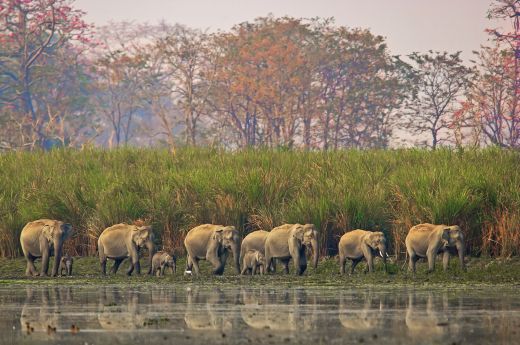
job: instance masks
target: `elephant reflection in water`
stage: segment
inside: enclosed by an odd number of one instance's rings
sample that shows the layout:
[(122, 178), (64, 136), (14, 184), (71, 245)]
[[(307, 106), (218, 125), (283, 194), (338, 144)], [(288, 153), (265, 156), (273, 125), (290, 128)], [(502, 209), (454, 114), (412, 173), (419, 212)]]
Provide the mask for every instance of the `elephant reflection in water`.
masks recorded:
[(194, 330), (204, 330), (229, 331), (237, 327), (236, 322), (236, 314), (228, 309), (222, 309), (223, 307), (227, 308), (231, 305), (236, 305), (238, 295), (233, 294), (230, 301), (220, 289), (216, 289), (209, 291), (203, 291), (197, 287), (187, 290), (186, 300), (187, 304), (184, 320), (187, 328)]
[(263, 289), (247, 290), (249, 289), (242, 289), (242, 300), (241, 315), (244, 322), (250, 327), (256, 329), (269, 329), (277, 331), (308, 331), (316, 328), (317, 321), (316, 304), (315, 296), (308, 296), (304, 290), (298, 289), (280, 292), (275, 290)]
[(448, 296), (445, 292), (440, 295), (430, 291), (425, 294), (421, 294), (411, 291), (408, 296), (408, 303), (406, 311), (405, 320), (409, 335), (414, 338), (424, 338), (430, 341), (440, 338), (448, 334), (450, 335), (450, 340), (453, 340), (453, 336), (459, 333), (462, 314), (460, 308), (449, 308)]
[(139, 293), (135, 291), (129, 290), (122, 293), (117, 289), (109, 287), (105, 287), (100, 289), (98, 319), (99, 324), (103, 329), (116, 331), (127, 330), (135, 330), (144, 326), (146, 318), (146, 310), (144, 311), (139, 306)]
[[(355, 330), (364, 331), (384, 328), (391, 321), (385, 317), (386, 301), (386, 296), (383, 294), (378, 294), (369, 289), (368, 291), (364, 292), (360, 295), (354, 295), (350, 301), (345, 293), (340, 293), (339, 314), (339, 320), (343, 327), (349, 330)], [(354, 304), (358, 301), (363, 300), (363, 304), (361, 307)]]
[(61, 312), (63, 307), (69, 305), (71, 301), (71, 287), (55, 287), (40, 289), (35, 289), (31, 287), (26, 287), (26, 300), (21, 312), (20, 322), (22, 332), (32, 333), (33, 332), (46, 332), (51, 336), (57, 331), (67, 329), (71, 326), (70, 319)]

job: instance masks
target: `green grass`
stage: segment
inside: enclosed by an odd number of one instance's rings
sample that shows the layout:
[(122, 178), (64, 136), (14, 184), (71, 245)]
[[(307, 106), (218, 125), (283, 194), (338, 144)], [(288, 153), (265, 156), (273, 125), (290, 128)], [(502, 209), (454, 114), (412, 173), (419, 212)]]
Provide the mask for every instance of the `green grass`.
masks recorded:
[(166, 150), (125, 148), (116, 150), (57, 150), (49, 152), (14, 152), (0, 155), (0, 256), (16, 257), (20, 255), (19, 233), (26, 222), (45, 217), (59, 219), (72, 223), (76, 231), (75, 237), (66, 243), (66, 251), (74, 255), (96, 255), (96, 238), (103, 229), (118, 222), (130, 222), (138, 218), (144, 218), (153, 225), (159, 248), (174, 249), (182, 256), (182, 238), (186, 231), (197, 225), (210, 222), (237, 226), (243, 235), (259, 228), (268, 229), (286, 222), (314, 223), (321, 232), (322, 254), (333, 254), (340, 235), (347, 230), (360, 228), (385, 231), (391, 245), (390, 252), (404, 253), (404, 238), (409, 227), (420, 222), (459, 224), (466, 233), (468, 254), (509, 257), (520, 255), (520, 152), (496, 149), (474, 150), (350, 150), (330, 152), (314, 152), (258, 150), (231, 152), (214, 149), (181, 149), (175, 157)]
[(117, 275), (101, 276), (97, 258), (91, 257), (75, 258), (73, 277), (41, 278), (29, 278), (24, 276), (25, 268), (25, 262), (23, 258), (12, 259), (0, 258), (0, 284), (21, 284), (50, 285), (60, 284), (79, 285), (101, 285), (112, 284), (119, 285), (152, 284), (185, 284), (194, 283), (199, 285), (258, 286), (313, 286), (320, 287), (365, 286), (369, 285), (384, 286), (394, 286), (413, 285), (425, 287), (430, 285), (435, 286), (513, 285), (518, 286), (520, 282), (520, 258), (506, 260), (483, 258), (469, 258), (468, 263), (468, 270), (464, 272), (459, 269), (455, 260), (451, 262), (448, 271), (444, 273), (440, 259), (437, 263), (436, 271), (430, 274), (426, 272), (427, 264), (419, 262), (417, 268), (417, 272), (415, 277), (408, 273), (402, 262), (388, 264), (388, 273), (384, 272), (382, 264), (378, 259), (376, 263), (376, 271), (372, 274), (364, 273), (364, 263), (359, 264), (353, 275), (340, 275), (337, 259), (323, 259), (319, 264), (317, 271), (310, 269), (302, 276), (298, 277), (293, 274), (286, 275), (280, 272), (262, 276), (244, 276), (236, 275), (232, 267), (228, 264), (224, 276), (214, 276), (210, 274), (210, 267), (208, 263), (201, 262), (201, 275), (197, 277), (183, 275), (185, 263), (183, 258), (179, 259), (177, 273), (172, 276), (170, 272), (164, 277), (151, 277), (146, 275), (146, 262), (142, 261), (142, 275), (127, 277), (125, 273), (127, 263), (123, 263)]

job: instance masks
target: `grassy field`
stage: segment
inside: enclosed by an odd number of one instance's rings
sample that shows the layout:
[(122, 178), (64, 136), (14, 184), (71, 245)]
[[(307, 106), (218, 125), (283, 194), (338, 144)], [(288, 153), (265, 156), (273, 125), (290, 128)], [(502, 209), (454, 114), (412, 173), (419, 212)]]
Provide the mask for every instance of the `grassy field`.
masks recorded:
[(390, 243), (390, 252), (404, 253), (404, 237), (410, 226), (422, 222), (459, 224), (466, 233), (468, 253), (473, 256), (513, 257), (520, 255), (520, 152), (496, 149), (474, 150), (350, 150), (331, 152), (278, 151), (266, 150), (231, 152), (214, 149), (181, 149), (175, 157), (165, 150), (124, 148), (116, 150), (57, 150), (49, 152), (14, 152), (0, 155), (0, 257), (16, 257), (20, 255), (19, 233), (26, 222), (40, 218), (56, 218), (72, 223), (76, 231), (74, 238), (66, 243), (66, 252), (75, 255), (95, 255), (97, 237), (104, 228), (113, 224), (142, 218), (153, 225), (159, 247), (183, 254), (182, 241), (185, 232), (196, 225), (209, 222), (237, 226), (243, 235), (257, 229), (268, 229), (286, 222), (314, 223), (321, 233), (322, 255), (334, 255), (339, 237), (347, 230), (358, 228), (385, 231)]
[(358, 265), (354, 274), (341, 276), (338, 271), (339, 267), (336, 259), (323, 259), (320, 263), (316, 272), (312, 269), (308, 270), (303, 276), (299, 277), (292, 274), (287, 275), (280, 272), (262, 276), (237, 276), (231, 266), (227, 265), (224, 276), (214, 276), (209, 273), (210, 265), (204, 262), (201, 263), (202, 274), (198, 277), (188, 276), (183, 275), (185, 264), (182, 258), (178, 260), (177, 273), (172, 276), (170, 272), (164, 277), (151, 277), (146, 275), (146, 262), (142, 261), (142, 275), (128, 277), (124, 274), (127, 267), (124, 262), (116, 276), (110, 274), (106, 277), (101, 275), (97, 258), (92, 257), (76, 258), (72, 277), (42, 278), (28, 278), (24, 276), (25, 268), (25, 260), (21, 258), (13, 259), (0, 258), (0, 284), (22, 284), (51, 285), (60, 284), (83, 285), (97, 285), (114, 284), (118, 285), (149, 284), (180, 284), (195, 283), (201, 285), (224, 285), (239, 286), (243, 285), (290, 286), (364, 286), (368, 285), (389, 286), (415, 285), (424, 287), (429, 285), (440, 286), (462, 286), (475, 287), (479, 285), (509, 285), (520, 286), (520, 259), (499, 259), (469, 258), (468, 263), (468, 268), (466, 272), (461, 271), (454, 259), (446, 273), (442, 270), (440, 261), (437, 262), (436, 271), (431, 274), (426, 273), (427, 264), (419, 262), (417, 272), (415, 277), (408, 273), (402, 262), (388, 264), (388, 273), (384, 272), (382, 264), (378, 259), (376, 266), (376, 272), (369, 274), (364, 273), (365, 263)]

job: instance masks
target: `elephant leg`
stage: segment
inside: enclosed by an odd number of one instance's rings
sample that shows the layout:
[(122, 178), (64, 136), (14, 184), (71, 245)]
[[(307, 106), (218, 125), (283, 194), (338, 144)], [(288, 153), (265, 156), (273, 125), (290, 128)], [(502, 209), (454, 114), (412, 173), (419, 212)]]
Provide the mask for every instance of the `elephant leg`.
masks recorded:
[(359, 259), (354, 259), (352, 260), (350, 274), (352, 275), (354, 272), (355, 268), (362, 260), (362, 258), (357, 258)]
[(27, 262), (26, 275), (29, 276), (34, 276), (38, 275), (36, 268), (34, 264), (35, 257), (28, 253), (25, 255)]
[(246, 266), (245, 261), (242, 267), (241, 275), (245, 275), (247, 273), (248, 269), (247, 264)]
[(443, 269), (445, 272), (448, 268), (450, 256), (450, 254), (448, 250), (445, 250), (443, 253)]
[(198, 275), (200, 271), (199, 264), (199, 259), (197, 258), (191, 258), (193, 268), (193, 272), (197, 275)]
[(339, 260), (340, 271), (340, 275), (346, 274), (345, 273), (346, 257), (340, 255)]
[(412, 272), (414, 275), (416, 271), (416, 263), (418, 258), (414, 251), (408, 251), (409, 259), (409, 271), (413, 271)]
[(367, 258), (367, 264), (369, 274), (370, 273), (374, 272), (374, 257), (371, 252)]
[(166, 270), (166, 265), (162, 264), (164, 265), (161, 265), (160, 272), (160, 276), (164, 276), (165, 268)]
[[(275, 267), (274, 259), (271, 257), (270, 252), (268, 246), (265, 246), (265, 262), (269, 273), (270, 272), (275, 273), (276, 270)], [(272, 269), (273, 268), (275, 269)]]
[(110, 273), (115, 275), (117, 272), (119, 268), (119, 267), (124, 260), (125, 259), (115, 259), (112, 267)]
[(285, 259), (281, 260), (283, 266), (283, 270), (285, 274), (289, 274), (289, 265), (290, 259)]
[(437, 251), (437, 249), (435, 248), (429, 248), (426, 254), (427, 255), (428, 267), (428, 273), (430, 273), (434, 271), (435, 267), (435, 262)]
[(106, 268), (107, 258), (105, 254), (104, 253), (104, 247), (101, 245), (100, 244), (98, 249), (99, 255), (99, 257), (101, 269), (102, 274), (105, 275), (106, 275)]
[(42, 263), (40, 271), (40, 276), (47, 276), (48, 274), (49, 263), (50, 257), (50, 246), (46, 239), (45, 240), (42, 236), (40, 239), (40, 252), (42, 255)]

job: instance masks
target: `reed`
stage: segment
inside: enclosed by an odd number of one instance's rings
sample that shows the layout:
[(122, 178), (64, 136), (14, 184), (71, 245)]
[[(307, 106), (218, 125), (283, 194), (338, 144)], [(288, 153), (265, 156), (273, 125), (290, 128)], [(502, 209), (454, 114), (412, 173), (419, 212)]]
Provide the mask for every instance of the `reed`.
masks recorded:
[(322, 231), (322, 254), (334, 255), (338, 239), (346, 230), (360, 228), (384, 231), (390, 239), (392, 249), (398, 254), (404, 253), (404, 239), (410, 226), (420, 222), (460, 224), (466, 233), (469, 254), (509, 257), (520, 253), (520, 152), (492, 148), (481, 150), (351, 150), (328, 152), (253, 150), (231, 152), (207, 148), (184, 148), (173, 157), (167, 150), (153, 149), (122, 148), (115, 150), (90, 149), (81, 151), (58, 150), (42, 153), (15, 152), (0, 155), (0, 256), (20, 256), (19, 234), (25, 222), (44, 217), (60, 219), (72, 223), (77, 231), (73, 240), (68, 242), (66, 250), (75, 255), (95, 255), (96, 238), (104, 228), (118, 222), (130, 222), (140, 217), (154, 225), (160, 247), (182, 251), (182, 239), (185, 232), (195, 225), (207, 222), (233, 224), (245, 233), (261, 228), (268, 229), (285, 222), (312, 222)]

